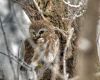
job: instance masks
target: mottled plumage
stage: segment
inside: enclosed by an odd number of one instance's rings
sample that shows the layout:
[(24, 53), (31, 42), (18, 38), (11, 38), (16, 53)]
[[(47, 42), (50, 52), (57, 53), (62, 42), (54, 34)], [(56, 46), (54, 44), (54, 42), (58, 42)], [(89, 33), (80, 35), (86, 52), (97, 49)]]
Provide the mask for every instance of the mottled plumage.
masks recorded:
[(31, 38), (36, 45), (36, 47), (34, 49), (30, 48), (32, 50), (28, 50), (26, 54), (28, 55), (29, 54), (33, 53), (34, 57), (33, 55), (33, 58), (31, 59), (33, 63), (34, 62), (38, 61), (38, 59), (45, 62), (46, 63), (52, 63), (54, 60), (56, 56), (59, 52), (59, 39), (57, 35), (56, 35), (52, 25), (48, 22), (43, 20), (38, 20), (40, 21), (33, 21), (31, 27), (30, 25), (30, 30)]

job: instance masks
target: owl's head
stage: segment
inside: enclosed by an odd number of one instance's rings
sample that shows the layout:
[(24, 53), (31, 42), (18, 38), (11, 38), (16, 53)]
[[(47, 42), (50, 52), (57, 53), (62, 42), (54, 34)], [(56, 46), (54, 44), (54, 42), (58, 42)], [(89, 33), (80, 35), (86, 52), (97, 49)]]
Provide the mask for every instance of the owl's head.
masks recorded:
[(51, 23), (48, 22), (43, 20), (39, 20), (37, 21), (33, 21), (31, 26), (30, 27), (30, 33), (33, 40), (37, 41), (39, 39), (43, 41), (44, 38), (44, 42), (48, 36), (52, 33), (54, 33), (54, 31), (53, 31)]

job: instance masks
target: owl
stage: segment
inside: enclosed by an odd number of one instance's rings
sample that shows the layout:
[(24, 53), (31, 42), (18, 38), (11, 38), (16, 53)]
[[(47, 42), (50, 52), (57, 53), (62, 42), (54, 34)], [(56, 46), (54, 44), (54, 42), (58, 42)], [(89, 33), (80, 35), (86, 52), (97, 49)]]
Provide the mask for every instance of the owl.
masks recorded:
[(31, 57), (31, 62), (36, 62), (40, 60), (40, 61), (44, 61), (43, 62), (48, 64), (49, 63), (53, 63), (53, 62), (58, 54), (59, 54), (59, 47), (60, 43), (59, 45), (59, 39), (54, 30), (52, 24), (46, 21), (42, 20), (37, 20), (39, 21), (33, 21), (31, 26), (30, 27), (29, 31), (31, 36), (32, 41), (36, 44), (36, 45), (34, 49), (31, 48), (33, 47), (28, 47), (32, 49), (28, 51), (30, 51), (29, 53), (27, 50), (26, 55), (30, 55), (29, 54), (33, 57)]

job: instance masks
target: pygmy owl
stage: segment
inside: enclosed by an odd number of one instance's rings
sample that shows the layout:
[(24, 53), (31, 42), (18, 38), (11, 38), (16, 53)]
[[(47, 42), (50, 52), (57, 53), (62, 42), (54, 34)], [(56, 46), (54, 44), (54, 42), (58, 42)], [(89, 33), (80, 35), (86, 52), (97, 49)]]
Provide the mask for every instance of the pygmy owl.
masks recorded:
[[(57, 55), (59, 52), (59, 39), (57, 35), (56, 35), (54, 30), (52, 24), (46, 21), (42, 20), (37, 20), (39, 21), (33, 21), (31, 26), (30, 27), (29, 31), (30, 31), (31, 38), (36, 45), (35, 50), (34, 48), (32, 62), (34, 62), (40, 60), (41, 60), (45, 63), (52, 63), (55, 59)], [(27, 54), (29, 54), (28, 52)]]

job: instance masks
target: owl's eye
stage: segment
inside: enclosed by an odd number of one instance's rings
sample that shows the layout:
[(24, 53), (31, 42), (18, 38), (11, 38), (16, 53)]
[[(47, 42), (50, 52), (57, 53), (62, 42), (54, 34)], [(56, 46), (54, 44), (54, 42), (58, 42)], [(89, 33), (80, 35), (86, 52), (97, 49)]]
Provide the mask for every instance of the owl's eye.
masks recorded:
[(30, 33), (35, 35), (35, 31), (34, 30), (30, 30)]
[(40, 31), (39, 34), (43, 34), (44, 32), (45, 31)]
[(31, 29), (30, 32), (32, 37), (36, 37), (34, 36), (36, 35), (34, 30)]
[(39, 32), (39, 34), (42, 34), (48, 30), (46, 29), (41, 29)]

